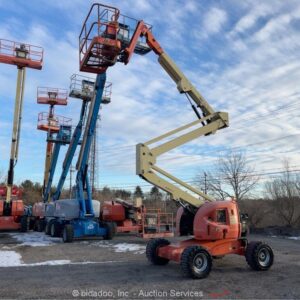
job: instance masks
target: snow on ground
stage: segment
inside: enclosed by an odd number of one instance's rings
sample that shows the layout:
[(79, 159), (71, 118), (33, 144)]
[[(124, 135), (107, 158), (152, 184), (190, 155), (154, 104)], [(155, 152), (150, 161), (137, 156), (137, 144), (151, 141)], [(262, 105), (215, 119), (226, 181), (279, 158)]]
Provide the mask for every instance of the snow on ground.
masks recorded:
[(49, 265), (51, 266), (56, 265), (60, 265), (69, 264), (72, 262), (69, 260), (56, 260), (40, 262), (36, 263), (26, 264), (22, 261), (22, 256), (18, 253), (15, 251), (2, 251), (1, 249), (0, 254), (0, 267), (10, 267), (29, 266), (34, 266)]
[(300, 236), (296, 237), (287, 237), (288, 239), (295, 240), (300, 240)]
[(143, 245), (135, 244), (124, 243), (121, 243), (114, 245), (115, 252), (126, 252), (131, 251), (135, 253), (136, 254), (143, 254), (145, 252), (145, 248), (147, 248)]
[(72, 262), (69, 260), (53, 260), (41, 262), (33, 263), (29, 263), (27, 264), (23, 262), (22, 257), (20, 254), (15, 251), (2, 251), (1, 249), (0, 254), (0, 268), (7, 267), (26, 267), (43, 266), (47, 266), (68, 265), (76, 265), (97, 264), (116, 263), (125, 262), (123, 261), (114, 261), (94, 262), (90, 261), (78, 262)]
[(41, 232), (31, 232), (27, 233), (10, 233), (10, 235), (23, 245), (35, 247), (43, 247), (52, 245), (58, 243), (62, 243), (62, 239), (60, 238), (53, 238), (49, 236), (45, 235), (45, 233)]
[(20, 254), (14, 251), (0, 251), (0, 267), (9, 267), (20, 266), (22, 263), (22, 258)]
[(98, 241), (100, 242), (93, 243), (91, 244), (98, 247), (105, 248), (112, 248), (115, 252), (119, 253), (124, 252), (132, 252), (135, 254), (141, 254), (145, 253), (146, 246), (144, 245), (135, 244), (131, 243), (123, 243), (113, 244), (106, 241)]

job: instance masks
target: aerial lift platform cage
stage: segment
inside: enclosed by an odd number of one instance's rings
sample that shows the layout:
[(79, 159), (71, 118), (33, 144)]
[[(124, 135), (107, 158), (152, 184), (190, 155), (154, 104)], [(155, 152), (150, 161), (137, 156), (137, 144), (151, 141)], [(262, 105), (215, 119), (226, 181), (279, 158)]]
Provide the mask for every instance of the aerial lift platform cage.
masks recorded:
[[(82, 71), (94, 73), (102, 73), (110, 66), (114, 65), (118, 60), (122, 59), (122, 51), (128, 46), (132, 36), (138, 23), (138, 20), (120, 14), (118, 9), (108, 6), (100, 4), (93, 4), (84, 22), (79, 38), (79, 50), (80, 70)], [(151, 51), (144, 38), (140, 37), (135, 48), (134, 52), (141, 55), (145, 54)], [(153, 26), (146, 24), (151, 29)]]
[[(95, 79), (90, 77), (79, 75), (74, 73), (71, 77), (70, 89), (69, 96), (73, 98), (77, 98), (86, 101), (91, 101), (92, 98), (94, 94), (95, 86)], [(106, 82), (105, 85), (103, 92), (102, 99), (102, 103), (104, 104), (108, 104), (111, 102), (112, 84), (111, 82)]]
[(42, 112), (38, 114), (38, 122), (37, 129), (53, 133), (57, 133), (59, 130), (61, 125), (62, 126), (70, 126), (71, 128), (71, 123), (72, 119), (67, 117), (56, 115), (52, 117), (49, 117), (49, 112)]
[(3, 39), (0, 39), (0, 63), (4, 63), (9, 64), (16, 65), (19, 67), (27, 67), (40, 70), (42, 68), (43, 56), (43, 47), (34, 46), (29, 44), (21, 43)]
[(71, 126), (71, 119), (63, 116), (59, 116), (54, 114), (54, 105), (67, 105), (68, 101), (68, 92), (66, 89), (46, 87), (37, 87), (37, 104), (45, 104), (50, 105), (49, 112), (43, 112), (39, 113), (38, 118), (37, 129), (40, 130), (46, 131), (51, 134), (52, 133), (56, 133), (60, 130), (60, 126)]
[(154, 238), (169, 237), (173, 237), (174, 235), (174, 222), (173, 213), (167, 213), (163, 212), (162, 213), (160, 209), (147, 209), (142, 215), (142, 231), (141, 236), (144, 238)]
[(39, 104), (58, 105), (67, 105), (67, 103), (68, 93), (66, 89), (55, 88), (43, 87), (38, 87), (37, 90), (37, 103)]

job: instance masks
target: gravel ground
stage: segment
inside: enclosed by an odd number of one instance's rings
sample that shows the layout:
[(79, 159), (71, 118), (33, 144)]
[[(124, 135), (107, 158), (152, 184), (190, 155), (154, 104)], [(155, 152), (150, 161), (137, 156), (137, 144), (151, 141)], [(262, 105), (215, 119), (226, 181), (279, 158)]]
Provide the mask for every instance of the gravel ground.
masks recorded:
[(247, 266), (244, 257), (230, 255), (220, 260), (215, 260), (209, 277), (203, 280), (195, 280), (183, 278), (178, 264), (172, 262), (166, 266), (150, 266), (145, 257), (145, 249), (146, 241), (133, 236), (117, 236), (113, 241), (91, 240), (76, 241), (71, 244), (63, 244), (60, 239), (46, 238), (43, 234), (31, 232), (24, 235), (13, 233), (0, 233), (0, 298), (25, 298), (104, 299), (118, 298), (129, 299), (197, 299), (202, 298), (207, 299), (300, 299), (300, 241), (275, 237), (250, 236), (249, 240), (263, 240), (272, 246), (275, 256), (275, 262), (271, 270), (264, 272), (254, 272)]

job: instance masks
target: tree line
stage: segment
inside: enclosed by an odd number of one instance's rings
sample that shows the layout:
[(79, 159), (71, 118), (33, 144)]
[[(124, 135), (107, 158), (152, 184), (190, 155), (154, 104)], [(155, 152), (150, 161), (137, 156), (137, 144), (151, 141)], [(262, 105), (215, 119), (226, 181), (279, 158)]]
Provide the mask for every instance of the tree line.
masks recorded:
[[(294, 173), (288, 160), (282, 161), (282, 170), (277, 174), (276, 178), (266, 180), (262, 185), (261, 178), (247, 158), (246, 154), (242, 152), (230, 152), (217, 159), (212, 172), (203, 170), (199, 171), (194, 180), (193, 184), (209, 195), (220, 201), (230, 198), (235, 198), (239, 205), (240, 211), (248, 214), (250, 227), (283, 226), (288, 226), (296, 228), (300, 228), (300, 174)], [(132, 192), (126, 189), (113, 189), (106, 185), (104, 188), (94, 191), (93, 198), (102, 201), (112, 200), (116, 198), (120, 198), (128, 201), (132, 201), (136, 198), (142, 198), (145, 206), (151, 208), (158, 208), (170, 212), (176, 213), (177, 207), (175, 203), (165, 192), (161, 192), (157, 187), (153, 186), (148, 192), (144, 192), (140, 186), (136, 186), (135, 190)], [(20, 185), (23, 191), (23, 199), (26, 204), (33, 204), (42, 200), (42, 184), (35, 182), (35, 183), (30, 180), (24, 180)], [(69, 189), (63, 189), (61, 197), (63, 199), (70, 198), (72, 193)], [(4, 185), (4, 180), (0, 173), (0, 181)]]

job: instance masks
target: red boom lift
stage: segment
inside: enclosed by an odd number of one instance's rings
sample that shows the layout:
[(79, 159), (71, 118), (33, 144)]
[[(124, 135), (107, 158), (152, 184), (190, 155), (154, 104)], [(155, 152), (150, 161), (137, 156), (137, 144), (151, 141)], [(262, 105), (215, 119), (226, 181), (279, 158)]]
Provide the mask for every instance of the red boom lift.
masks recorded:
[[(217, 130), (228, 127), (228, 114), (224, 112), (215, 112), (200, 93), (196, 89), (162, 48), (152, 34), (151, 27), (142, 21), (138, 21), (121, 15), (118, 9), (100, 4), (94, 4), (91, 8), (83, 27), (80, 37), (80, 69), (91, 73), (95, 68), (104, 70), (118, 61), (127, 64), (134, 52), (142, 55), (152, 50), (158, 57), (158, 61), (163, 68), (176, 84), (179, 92), (187, 97), (198, 119), (190, 123), (137, 146), (137, 174), (144, 179), (169, 193), (174, 201), (180, 204), (176, 219), (177, 233), (181, 235), (193, 235), (193, 237), (179, 243), (170, 244), (169, 240), (161, 239), (153, 239), (148, 242), (146, 252), (148, 258), (151, 263), (162, 266), (172, 260), (180, 263), (182, 271), (186, 276), (194, 278), (204, 278), (210, 273), (212, 265), (212, 258), (232, 254), (243, 255), (252, 269), (259, 271), (267, 270), (272, 266), (274, 257), (272, 249), (266, 244), (262, 242), (247, 242), (245, 221), (240, 215), (237, 202), (233, 200), (229, 201), (216, 201), (208, 195), (198, 190), (155, 165), (158, 156), (201, 136), (205, 136), (216, 133)], [(156, 144), (167, 138), (169, 139), (161, 145)], [(156, 143), (155, 147), (150, 148), (150, 145)], [(175, 138), (170, 138), (177, 133)]]
[(0, 39), (0, 63), (16, 65), (18, 69), (18, 73), (16, 93), (12, 136), (10, 157), (9, 168), (6, 187), (2, 190), (2, 194), (5, 198), (5, 200), (0, 200), (0, 230), (17, 230), (26, 231), (28, 226), (28, 217), (22, 200), (20, 200), (21, 195), (21, 191), (13, 186), (14, 178), (14, 171), (18, 158), (19, 144), (20, 138), (24, 91), (25, 85), (25, 81), (26, 67), (41, 70), (43, 58), (43, 49), (32, 45)]

